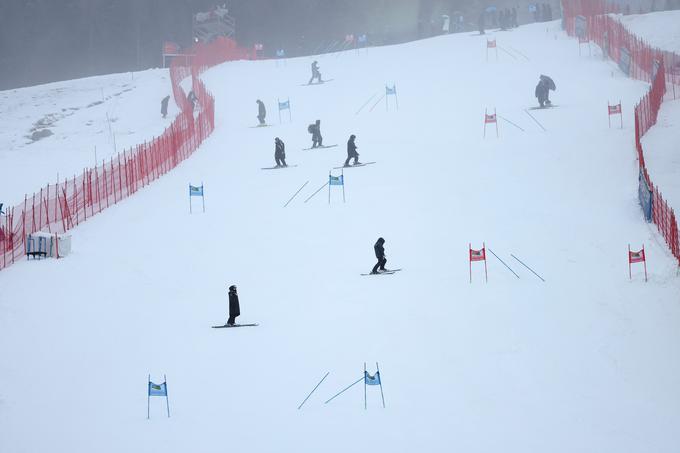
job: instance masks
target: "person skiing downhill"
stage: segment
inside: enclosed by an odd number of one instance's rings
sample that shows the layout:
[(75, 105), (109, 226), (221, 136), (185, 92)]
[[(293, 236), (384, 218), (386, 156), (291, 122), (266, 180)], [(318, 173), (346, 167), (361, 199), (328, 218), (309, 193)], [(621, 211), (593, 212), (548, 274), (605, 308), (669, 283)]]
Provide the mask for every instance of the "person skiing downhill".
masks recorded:
[(308, 127), (308, 132), (312, 134), (312, 142), (313, 140), (312, 148), (322, 147), (322, 137), (320, 131), (320, 120), (316, 120), (315, 124), (310, 124)]
[(535, 96), (537, 97), (539, 104), (541, 108), (548, 107), (552, 105), (549, 99), (549, 91), (552, 90), (554, 91), (557, 88), (554, 82), (549, 76), (541, 75), (538, 83), (535, 89)]
[(285, 143), (277, 137), (275, 139), (275, 155), (274, 155), (276, 163), (276, 168), (287, 167), (285, 160)]
[(256, 102), (258, 105), (258, 116), (257, 116), (260, 125), (264, 125), (265, 123), (266, 114), (266, 110), (264, 105), (262, 101), (258, 99)]
[(378, 261), (373, 268), (370, 274), (377, 274), (381, 271), (386, 271), (385, 266), (387, 260), (385, 254), (384, 245), (385, 241), (381, 236), (375, 244), (374, 247), (375, 254)]
[(168, 96), (164, 97), (161, 102), (161, 112), (162, 118), (166, 118), (168, 109), (168, 105), (170, 98), (169, 94)]
[(318, 61), (317, 63), (316, 59), (312, 64), (311, 68), (312, 70), (312, 76), (309, 81), (308, 84), (312, 85), (312, 83), (315, 78), (318, 79), (318, 83), (322, 83), (321, 75), (319, 71)]
[(359, 160), (358, 162), (359, 155), (356, 150), (358, 149), (355, 144), (355, 140), (356, 136), (352, 134), (349, 139), (347, 143), (347, 154), (348, 156), (344, 164), (345, 167), (349, 167), (351, 165), (349, 163), (351, 159), (354, 159), (354, 165), (360, 164)]
[(227, 323), (228, 326), (235, 326), (235, 318), (240, 315), (240, 307), (239, 300), (237, 292), (237, 288), (234, 284), (229, 287), (229, 317)]

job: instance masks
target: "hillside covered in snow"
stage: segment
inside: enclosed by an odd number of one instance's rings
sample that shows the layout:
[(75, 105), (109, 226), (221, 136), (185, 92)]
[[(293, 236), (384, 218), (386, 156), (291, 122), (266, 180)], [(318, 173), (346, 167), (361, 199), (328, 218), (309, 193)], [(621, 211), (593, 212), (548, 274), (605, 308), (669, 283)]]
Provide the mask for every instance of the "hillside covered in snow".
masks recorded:
[[(644, 222), (639, 203), (632, 109), (649, 85), (630, 79), (597, 52), (579, 55), (577, 43), (552, 22), (482, 36), (464, 33), (403, 44), (285, 61), (234, 61), (210, 69), (201, 77), (216, 99), (216, 129), (195, 154), (166, 176), (72, 230), (73, 252), (63, 260), (23, 260), (0, 272), (0, 452), (240, 451), (521, 452), (675, 452), (680, 441), (680, 356), (680, 311), (677, 263), (653, 225)], [(160, 134), (165, 125), (158, 112), (160, 99), (170, 92), (166, 73), (160, 70), (79, 81), (0, 93), (8, 102), (0, 117), (17, 125), (2, 133), (1, 164), (12, 179), (2, 179), (2, 197), (15, 203), (62, 167), (68, 173), (91, 164), (94, 143), (111, 153), (106, 116), (115, 117), (117, 147)], [(228, 316), (227, 287), (238, 285), (242, 323), (259, 323), (254, 327), (215, 330)], [(552, 109), (535, 109), (534, 87), (543, 73), (556, 81)], [(363, 276), (375, 263), (373, 245), (379, 236), (386, 239), (387, 268), (402, 270), (391, 275)], [(31, 144), (25, 137), (36, 121), (54, 113), (62, 116), (52, 124), (54, 135)], [(383, 388), (358, 384), (327, 404), (328, 399), (363, 376), (364, 364), (374, 373), (379, 362)], [(147, 377), (158, 383), (167, 377), (170, 419), (163, 398), (152, 397), (147, 421)], [(354, 134), (363, 167), (341, 169), (349, 135)], [(307, 126), (320, 118), (324, 144), (339, 146), (312, 150)], [(607, 103), (622, 101), (624, 128), (608, 127)], [(648, 282), (641, 264), (628, 269), (628, 246), (646, 249)], [(663, 118), (648, 137), (659, 142), (677, 136), (677, 122), (665, 127)], [(275, 137), (285, 141), (288, 168), (273, 170)], [(205, 187), (205, 214), (197, 197), (189, 214), (188, 185)], [(487, 250), (488, 283), (482, 262), (469, 263), (469, 247)], [(328, 83), (306, 86), (314, 58)], [(257, 128), (257, 98), (266, 103), (269, 127)], [(324, 186), (330, 175), (343, 175), (345, 186)], [(497, 112), (498, 137), (494, 123), (484, 126), (484, 113)], [(277, 115), (278, 100), (290, 100), (291, 111)], [(299, 411), (298, 406), (327, 372), (328, 376)], [(397, 98), (382, 99), (386, 85), (396, 87)], [(496, 39), (497, 50), (487, 48), (487, 39)]]

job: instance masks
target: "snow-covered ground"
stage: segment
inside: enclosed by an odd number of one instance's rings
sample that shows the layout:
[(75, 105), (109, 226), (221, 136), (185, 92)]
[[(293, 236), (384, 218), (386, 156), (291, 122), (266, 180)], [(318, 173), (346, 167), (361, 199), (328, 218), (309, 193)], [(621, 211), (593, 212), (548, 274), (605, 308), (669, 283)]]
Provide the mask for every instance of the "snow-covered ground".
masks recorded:
[[(0, 91), (0, 166), (2, 173), (0, 180), (0, 201), (11, 207), (23, 201), (24, 195), (56, 182), (58, 172), (61, 180), (81, 173), (84, 168), (94, 167), (96, 150), (97, 163), (117, 153), (161, 134), (177, 114), (177, 108), (171, 98), (166, 119), (160, 116), (160, 100), (171, 93), (168, 71), (158, 69), (87, 78), (12, 90)], [(42, 139), (32, 134), (48, 131)]]
[[(495, 35), (502, 50), (486, 63), (486, 37), (463, 34), (319, 58), (322, 74), (333, 82), (305, 87), (311, 59), (293, 59), (283, 68), (270, 61), (226, 63), (207, 72), (203, 77), (216, 98), (217, 130), (194, 156), (168, 175), (72, 231), (74, 252), (66, 259), (20, 262), (0, 274), (0, 452), (238, 451), (523, 452), (676, 452), (680, 441), (680, 355), (680, 282), (665, 243), (643, 219), (638, 203), (632, 114), (624, 115), (624, 129), (608, 128), (606, 102), (621, 99), (626, 113), (645, 92), (648, 85), (623, 77), (615, 66), (596, 57), (579, 57), (576, 45), (552, 24), (531, 25)], [(326, 189), (306, 203), (302, 202), (327, 180), (329, 169), (344, 162), (347, 137), (356, 133), (361, 159), (374, 165), (346, 170), (346, 204), (335, 186), (330, 207)], [(364, 361), (372, 372), (380, 362), (387, 408), (381, 408), (379, 389), (369, 387), (367, 412), (360, 384), (325, 406), (322, 402), (362, 376)], [(540, 73), (554, 77), (558, 90), (551, 96), (557, 108), (531, 112), (545, 131), (523, 110), (536, 104), (532, 93)], [(227, 286), (238, 284), (243, 322), (259, 322), (261, 326), (231, 330), (210, 329), (227, 319)], [(483, 242), (519, 275), (519, 279), (489, 254), (489, 283), (484, 284), (482, 265), (474, 264), (472, 285), (468, 281), (468, 242), (479, 248)], [(156, 381), (167, 375), (172, 417), (167, 420), (162, 399), (152, 399), (151, 421), (146, 421), (146, 374)], [(404, 268), (392, 276), (362, 277), (374, 263), (372, 246), (379, 235), (385, 237), (389, 268)], [(355, 114), (371, 95), (378, 99), (387, 83), (396, 83), (400, 109), (387, 112), (383, 102)], [(638, 265), (628, 281), (627, 244), (648, 249), (649, 283)], [(187, 184), (205, 182), (206, 213), (188, 214)], [(484, 109), (498, 109), (501, 136), (481, 138)], [(320, 117), (327, 150), (301, 151), (312, 143), (306, 126)], [(275, 135), (286, 141), (289, 169), (271, 171)], [(254, 129), (257, 98), (266, 102), (272, 127)], [(274, 101), (291, 97), (292, 123), (279, 124)], [(331, 373), (300, 412), (296, 408), (326, 372)], [(509, 255), (514, 254), (546, 279), (542, 282)], [(308, 180), (307, 186), (286, 209), (282, 205)], [(21, 155), (9, 167), (22, 168)]]
[[(646, 162), (651, 179), (661, 192), (666, 200), (676, 211), (680, 210), (680, 86), (674, 86), (669, 85), (666, 100), (662, 105), (656, 126), (646, 133), (642, 140)], [(680, 10), (637, 15), (623, 16), (617, 16), (622, 23), (633, 33), (641, 37), (651, 45), (667, 51), (671, 51), (680, 54)]]
[(680, 212), (680, 99), (678, 100), (669, 100), (664, 102), (659, 113), (657, 124), (649, 130), (642, 140), (646, 163), (650, 177), (654, 183), (659, 189), (668, 203), (676, 212)]
[(626, 15), (617, 15), (617, 18), (634, 34), (641, 37), (653, 47), (657, 47), (663, 50), (680, 53), (680, 10), (674, 10), (672, 11), (667, 11), (644, 14)]

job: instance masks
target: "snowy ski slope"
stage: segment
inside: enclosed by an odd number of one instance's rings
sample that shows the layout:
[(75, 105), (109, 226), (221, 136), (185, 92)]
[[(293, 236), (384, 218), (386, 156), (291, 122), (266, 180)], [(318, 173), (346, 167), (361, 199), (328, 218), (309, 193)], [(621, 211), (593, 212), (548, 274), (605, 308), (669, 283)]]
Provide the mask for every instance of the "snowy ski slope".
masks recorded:
[[(93, 167), (95, 162), (95, 148), (98, 163), (120, 152), (161, 134), (179, 111), (172, 100), (169, 104), (166, 120), (160, 117), (160, 99), (172, 93), (167, 70), (156, 69), (133, 73), (125, 73), (60, 82), (13, 90), (0, 91), (0, 166), (2, 173), (0, 180), (0, 201), (7, 206), (14, 206), (23, 201), (24, 195), (56, 182), (58, 172), (61, 180), (81, 173), (83, 169)], [(33, 132), (47, 130), (53, 134), (37, 140), (31, 138)]]
[[(598, 56), (578, 57), (577, 45), (551, 22), (493, 35), (503, 49), (486, 61), (485, 37), (464, 34), (318, 58), (323, 76), (335, 80), (320, 86), (299, 86), (308, 80), (311, 58), (292, 59), (278, 68), (273, 61), (228, 63), (209, 70), (203, 77), (216, 99), (216, 130), (196, 155), (167, 176), (73, 230), (73, 253), (67, 259), (19, 262), (0, 275), (0, 452), (245, 451), (528, 452), (675, 452), (680, 441), (679, 283), (674, 262), (654, 228), (644, 222), (637, 201), (637, 166), (633, 144), (632, 106), (645, 92), (646, 84), (628, 79)], [(344, 162), (347, 137), (356, 133), (361, 160), (377, 164), (345, 171), (347, 203), (335, 186), (330, 207), (326, 189), (306, 203), (302, 202), (327, 180), (329, 169)], [(369, 387), (367, 412), (359, 384), (326, 406), (322, 402), (361, 377), (364, 361), (372, 372), (379, 361), (387, 408), (381, 408), (379, 390)], [(532, 92), (540, 74), (552, 75), (558, 87), (551, 97), (558, 108), (531, 112), (547, 131), (543, 131), (523, 110), (536, 104)], [(483, 242), (518, 273), (519, 280), (490, 254), (488, 284), (483, 283), (483, 267), (475, 263), (472, 284), (468, 282), (467, 243), (480, 248)], [(231, 330), (209, 328), (227, 320), (227, 286), (238, 284), (243, 322), (259, 322), (258, 327)], [(171, 419), (159, 397), (151, 401), (151, 421), (146, 420), (146, 374), (158, 381), (167, 374)], [(374, 264), (372, 244), (384, 236), (389, 267), (405, 269), (390, 276), (362, 277)], [(372, 94), (382, 95), (385, 84), (396, 83), (400, 110), (386, 112), (384, 102), (355, 114)], [(628, 245), (646, 245), (649, 283), (637, 267), (629, 282), (626, 255)], [(187, 184), (205, 183), (206, 213), (188, 214)], [(275, 136), (286, 142), (288, 163), (299, 166), (274, 172), (259, 169), (272, 165)], [(340, 144), (331, 150), (301, 151), (312, 144), (306, 127), (320, 118), (325, 144)], [(623, 101), (625, 129), (607, 128), (606, 102)], [(485, 107), (519, 126), (500, 121), (500, 138), (481, 132)], [(278, 124), (276, 98), (291, 100), (293, 123)], [(266, 103), (272, 128), (255, 128), (258, 97)], [(296, 408), (327, 371), (329, 376), (299, 412)], [(509, 256), (516, 255), (546, 279), (544, 283)], [(310, 183), (286, 209), (282, 206), (306, 180)]]

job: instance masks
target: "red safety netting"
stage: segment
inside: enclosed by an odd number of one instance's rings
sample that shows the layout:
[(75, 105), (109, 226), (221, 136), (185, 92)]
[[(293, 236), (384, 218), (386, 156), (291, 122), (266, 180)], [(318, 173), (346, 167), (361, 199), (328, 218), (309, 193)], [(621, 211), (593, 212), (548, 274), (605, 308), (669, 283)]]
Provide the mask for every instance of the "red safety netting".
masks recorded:
[[(26, 236), (42, 230), (54, 233), (64, 233), (110, 206), (119, 202), (174, 168), (184, 160), (191, 156), (214, 129), (214, 99), (197, 75), (204, 70), (217, 64), (236, 59), (249, 58), (250, 54), (231, 40), (224, 38), (205, 44), (196, 45), (193, 50), (197, 57), (190, 65), (182, 64), (181, 59), (174, 60), (170, 68), (171, 83), (174, 97), (181, 112), (163, 134), (150, 141), (123, 152), (94, 168), (86, 169), (81, 174), (45, 187), (30, 196), (26, 195), (23, 202), (6, 210), (6, 215), (0, 217), (0, 271), (26, 254)], [(192, 88), (197, 99), (197, 109), (195, 112), (181, 86), (182, 81), (192, 75)]]
[(672, 253), (680, 263), (680, 246), (677, 221), (673, 210), (663, 198), (658, 187), (653, 185), (646, 167), (643, 147), (641, 141), (645, 133), (655, 124), (665, 96), (670, 86), (675, 99), (676, 87), (680, 82), (680, 55), (649, 46), (645, 41), (629, 32), (621, 23), (607, 14), (618, 13), (618, 5), (609, 3), (604, 0), (562, 0), (564, 23), (567, 33), (572, 36), (576, 36), (576, 21), (585, 19), (587, 37), (599, 45), (603, 52), (622, 67), (631, 77), (652, 82), (648, 92), (634, 108), (635, 132), (635, 143), (641, 172), (652, 193), (652, 220), (666, 241)]

